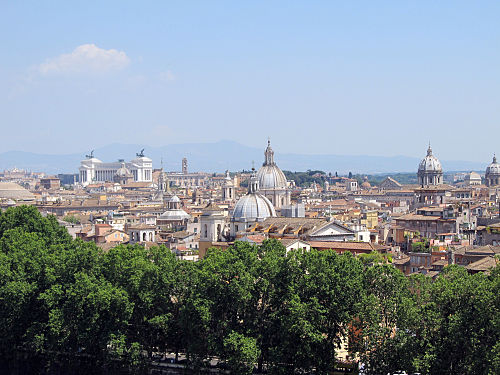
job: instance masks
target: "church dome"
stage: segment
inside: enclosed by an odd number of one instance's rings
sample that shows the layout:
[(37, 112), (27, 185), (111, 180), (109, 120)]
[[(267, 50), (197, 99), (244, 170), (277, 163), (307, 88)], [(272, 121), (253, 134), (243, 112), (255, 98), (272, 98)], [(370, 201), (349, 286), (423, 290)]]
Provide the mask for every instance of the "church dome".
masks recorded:
[(274, 207), (268, 199), (262, 195), (258, 193), (248, 194), (240, 198), (236, 204), (232, 216), (233, 220), (238, 221), (260, 221), (270, 217), (275, 217), (276, 213)]
[(468, 178), (470, 180), (476, 180), (481, 179), (481, 177), (477, 172), (471, 171), (466, 178)]
[(497, 162), (496, 156), (494, 156), (493, 159), (492, 163), (488, 166), (486, 170), (486, 174), (487, 176), (494, 175), (500, 175), (500, 164), (498, 163)]
[(287, 181), (285, 176), (281, 169), (278, 167), (274, 161), (274, 152), (270, 145), (270, 141), (268, 141), (268, 145), (265, 152), (265, 161), (262, 166), (257, 173), (257, 177), (259, 181), (260, 189), (287, 189)]
[(130, 170), (126, 168), (125, 163), (121, 162), (121, 167), (116, 171), (115, 175), (121, 177), (133, 177), (133, 175)]
[(271, 202), (264, 196), (258, 192), (259, 186), (259, 181), (255, 174), (254, 170), (250, 180), (248, 193), (237, 201), (232, 216), (232, 220), (240, 222), (261, 221), (267, 218), (276, 216), (275, 210)]
[(159, 216), (158, 220), (161, 221), (179, 221), (186, 220), (190, 219), (191, 216), (183, 210), (181, 209), (171, 209), (166, 211), (161, 215)]
[(371, 184), (367, 181), (364, 181), (361, 185), (362, 188), (365, 189), (369, 189), (371, 188)]
[(430, 146), (429, 146), (426, 157), (421, 161), (419, 165), (418, 172), (442, 172), (442, 167), (440, 161), (432, 154), (432, 150)]
[(180, 198), (176, 195), (172, 195), (174, 196), (168, 198), (167, 201), (169, 203), (179, 203), (181, 202)]
[(28, 201), (29, 200), (34, 200), (35, 196), (29, 191), (23, 187), (15, 183), (11, 182), (0, 182), (0, 199), (24, 200)]

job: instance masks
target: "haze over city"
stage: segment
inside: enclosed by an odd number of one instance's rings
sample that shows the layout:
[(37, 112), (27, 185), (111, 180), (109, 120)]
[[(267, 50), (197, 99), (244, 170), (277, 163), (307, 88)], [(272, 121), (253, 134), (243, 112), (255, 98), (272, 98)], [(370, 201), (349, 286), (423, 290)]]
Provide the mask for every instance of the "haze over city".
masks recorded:
[(418, 1), (307, 2), (291, 1), (258, 2), (208, 1), (130, 2), (116, 1), (54, 2), (25, 1), (0, 3), (0, 149), (52, 154), (84, 153), (111, 143), (164, 145), (229, 140), (260, 149), (269, 135), (281, 153), (396, 156), (423, 157), (429, 141), (441, 159), (489, 163), (494, 152), (498, 153), (500, 65), (499, 28), (500, 3), (485, 0), (479, 4), (463, 1), (422, 2)]

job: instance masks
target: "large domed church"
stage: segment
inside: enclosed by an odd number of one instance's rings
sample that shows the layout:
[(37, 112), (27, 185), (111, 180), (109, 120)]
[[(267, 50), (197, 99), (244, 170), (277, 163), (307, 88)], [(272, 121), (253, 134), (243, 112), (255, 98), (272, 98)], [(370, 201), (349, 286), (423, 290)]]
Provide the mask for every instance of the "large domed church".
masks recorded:
[(291, 201), (291, 192), (288, 188), (288, 182), (283, 172), (276, 164), (274, 160), (274, 152), (270, 144), (270, 140), (268, 140), (268, 144), (264, 154), (265, 154), (265, 160), (262, 166), (257, 173), (257, 177), (259, 181), (259, 192), (263, 195), (278, 209), (284, 206), (290, 205)]
[(443, 184), (443, 172), (441, 164), (439, 160), (433, 155), (431, 146), (429, 145), (426, 157), (420, 162), (417, 175), (419, 183), (422, 187), (435, 185), (439, 185)]
[(250, 179), (247, 194), (239, 198), (234, 208), (231, 219), (230, 235), (234, 238), (237, 232), (244, 231), (256, 222), (260, 222), (270, 217), (275, 217), (276, 213), (272, 204), (259, 190), (259, 180), (253, 168), (252, 171), (252, 175)]
[(486, 170), (485, 177), (486, 186), (490, 187), (492, 186), (496, 186), (500, 184), (500, 165), (497, 161), (496, 154), (495, 156), (494, 154), (492, 163), (488, 166)]

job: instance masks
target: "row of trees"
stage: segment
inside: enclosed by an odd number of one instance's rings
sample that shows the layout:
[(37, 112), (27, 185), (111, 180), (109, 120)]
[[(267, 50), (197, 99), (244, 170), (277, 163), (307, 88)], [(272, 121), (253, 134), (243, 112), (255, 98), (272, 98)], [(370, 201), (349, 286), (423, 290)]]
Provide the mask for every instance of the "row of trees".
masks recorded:
[(351, 355), (364, 364), (366, 373), (385, 374), (398, 370), (415, 371), (431, 374), (500, 374), (500, 278), (498, 268), (489, 275), (469, 275), (462, 268), (450, 267), (434, 282), (422, 276), (408, 278), (390, 265), (362, 262), (349, 254), (339, 255), (331, 251), (287, 252), (279, 242), (269, 239), (261, 247), (239, 242), (225, 251), (212, 250), (201, 262), (180, 261), (165, 247), (118, 246), (105, 253), (93, 244), (72, 239), (53, 217), (43, 218), (33, 207), (10, 208), (0, 215), (0, 356), (3, 368), (29, 367), (31, 373), (64, 367), (66, 373), (106, 373), (125, 368), (129, 371), (145, 372), (154, 353), (168, 351), (185, 354), (190, 368), (195, 372), (206, 366), (207, 359), (217, 357), (235, 374), (250, 374), (254, 367), (275, 374), (289, 374), (301, 372), (330, 373), (335, 366), (335, 358), (343, 337), (349, 337)]

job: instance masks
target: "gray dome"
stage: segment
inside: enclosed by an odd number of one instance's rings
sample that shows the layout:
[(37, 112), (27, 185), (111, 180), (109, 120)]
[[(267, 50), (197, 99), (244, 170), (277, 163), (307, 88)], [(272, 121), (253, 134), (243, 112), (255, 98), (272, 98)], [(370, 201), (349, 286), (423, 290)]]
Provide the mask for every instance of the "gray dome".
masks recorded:
[(419, 165), (418, 172), (442, 172), (442, 167), (440, 161), (432, 154), (432, 150), (430, 146), (429, 146), (426, 157), (421, 161)]
[(487, 167), (486, 172), (486, 176), (495, 175), (500, 175), (500, 164), (497, 163), (496, 155), (495, 157), (494, 155), (492, 163)]
[(29, 191), (23, 187), (15, 183), (11, 182), (0, 182), (0, 199), (26, 200), (34, 200), (35, 196)]
[(275, 217), (276, 213), (272, 203), (264, 196), (258, 192), (259, 188), (259, 181), (253, 167), (252, 169), (252, 175), (250, 179), (248, 193), (237, 201), (232, 216), (232, 221), (242, 222), (261, 221), (269, 217)]
[(285, 176), (281, 169), (278, 167), (274, 161), (274, 152), (270, 145), (270, 141), (268, 141), (268, 145), (265, 152), (265, 161), (262, 166), (257, 173), (257, 177), (259, 181), (259, 185), (260, 189), (287, 189), (287, 181)]
[(481, 176), (476, 172), (472, 171), (466, 176), (466, 179), (473, 180), (481, 180)]
[(259, 185), (261, 189), (286, 189), (287, 185), (287, 181), (285, 175), (278, 166), (274, 164), (275, 165), (265, 165), (260, 168), (257, 174), (259, 181)]
[(180, 198), (177, 198), (179, 197), (175, 195), (171, 197), (166, 201), (172, 203), (176, 203), (181, 202)]
[(276, 213), (274, 208), (270, 201), (262, 195), (258, 193), (248, 193), (248, 194), (240, 198), (236, 204), (233, 212), (232, 219), (235, 221), (260, 221), (270, 217), (275, 217)]
[(171, 221), (179, 221), (187, 219), (189, 219), (191, 216), (181, 209), (171, 209), (173, 210), (168, 210), (163, 213), (158, 219), (160, 220)]

